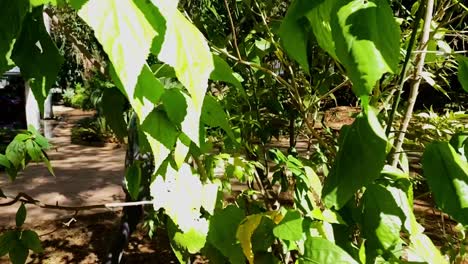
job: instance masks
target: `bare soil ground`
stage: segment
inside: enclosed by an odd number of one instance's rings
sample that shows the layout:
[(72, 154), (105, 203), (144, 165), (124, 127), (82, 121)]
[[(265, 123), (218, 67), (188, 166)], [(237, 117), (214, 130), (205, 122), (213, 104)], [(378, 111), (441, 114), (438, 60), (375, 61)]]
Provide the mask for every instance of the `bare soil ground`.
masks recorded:
[[(0, 185), (2, 189), (9, 197), (13, 197), (20, 192), (24, 192), (43, 203), (76, 206), (117, 202), (125, 201), (121, 185), (124, 173), (125, 148), (114, 144), (107, 144), (102, 147), (98, 147), (77, 145), (70, 142), (71, 129), (75, 122), (85, 117), (91, 116), (94, 112), (85, 112), (70, 108), (58, 107), (54, 109), (58, 120), (48, 121), (53, 134), (51, 141), (55, 149), (48, 151), (56, 177), (51, 176), (42, 164), (30, 164), (12, 184), (3, 172), (0, 173)], [(113, 233), (119, 224), (121, 211), (96, 210), (78, 213), (58, 210), (43, 209), (32, 205), (27, 205), (27, 219), (24, 227), (33, 229), (39, 234), (44, 248), (44, 253), (31, 255), (27, 263), (100, 263), (110, 243)], [(175, 258), (171, 251), (165, 234), (161, 230), (154, 240), (150, 240), (142, 230), (133, 235), (129, 247), (124, 256), (126, 263), (175, 263)], [(13, 206), (5, 207), (0, 207), (0, 233), (14, 226), (16, 213), (19, 203)], [(1, 257), (0, 263), (10, 263), (6, 257)]]

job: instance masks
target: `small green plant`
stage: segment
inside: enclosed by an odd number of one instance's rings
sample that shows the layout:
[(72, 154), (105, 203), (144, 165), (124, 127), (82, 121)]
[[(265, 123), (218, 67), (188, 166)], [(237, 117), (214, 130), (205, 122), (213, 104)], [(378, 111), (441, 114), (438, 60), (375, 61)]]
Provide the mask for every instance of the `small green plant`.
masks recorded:
[(75, 92), (74, 89), (70, 88), (68, 88), (63, 91), (62, 96), (63, 104), (66, 106), (72, 106), (72, 101), (75, 96)]
[(71, 142), (77, 144), (102, 144), (104, 143), (113, 137), (112, 133), (108, 127), (106, 121), (104, 117), (96, 116), (92, 116), (94, 117), (85, 118), (79, 121), (72, 129)]

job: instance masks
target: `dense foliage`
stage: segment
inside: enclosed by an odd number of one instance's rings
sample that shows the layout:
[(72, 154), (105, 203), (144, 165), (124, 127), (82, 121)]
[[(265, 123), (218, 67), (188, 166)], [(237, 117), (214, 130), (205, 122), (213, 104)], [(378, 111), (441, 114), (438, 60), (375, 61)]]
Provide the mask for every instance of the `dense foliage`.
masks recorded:
[[(44, 4), (70, 5), (90, 28), (105, 54), (105, 70), (97, 69), (112, 79), (113, 85), (104, 86), (96, 104), (118, 137), (125, 137), (129, 106), (136, 117), (141, 149), (150, 151), (153, 160), (150, 181), (142, 180), (142, 163), (134, 162), (125, 175), (127, 191), (133, 200), (141, 199), (140, 190), (149, 189), (154, 208), (146, 219), (152, 233), (155, 221), (166, 227), (172, 248), (180, 262), (185, 262), (194, 254), (200, 253), (215, 263), (366, 263), (445, 263), (456, 260), (458, 254), (445, 256), (434, 245), (413, 213), (413, 185), (403, 145), (421, 83), (434, 87), (449, 96), (468, 90), (468, 59), (459, 53), (467, 39), (457, 32), (467, 28), (467, 7), (458, 1), (419, 1), (409, 4), (404, 1), (371, 0), (281, 1), (249, 1), (85, 0), (0, 0), (0, 73), (17, 64), (31, 84), (35, 96), (41, 106), (55, 81), (64, 60), (45, 29), (43, 18)], [(423, 174), (437, 207), (465, 228), (468, 224), (468, 142), (465, 126), (443, 141), (424, 141), (422, 162)], [(30, 161), (48, 161), (45, 150), (48, 146), (34, 128), (15, 137), (0, 160), (11, 178)], [(0, 235), (0, 256), (8, 253), (13, 263), (24, 263), (30, 249), (37, 252), (41, 249), (37, 234), (21, 228), (27, 214), (22, 205), (17, 214), (17, 230)], [(341, 128), (338, 140), (331, 129), (317, 130), (323, 107), (344, 99), (337, 96), (340, 89), (350, 89), (356, 98), (348, 100), (361, 106), (354, 122)], [(302, 134), (308, 135), (313, 145), (309, 159), (298, 156), (295, 150), (296, 140)], [(267, 147), (270, 138), (289, 135), (289, 154)], [(233, 180), (249, 186), (240, 194), (233, 193), (231, 186)], [(403, 89), (410, 91), (403, 108), (400, 103)], [(278, 204), (283, 193), (290, 194), (291, 198)], [(225, 195), (235, 195), (232, 203), (227, 202)], [(465, 107), (462, 102), (457, 104), (460, 111)]]

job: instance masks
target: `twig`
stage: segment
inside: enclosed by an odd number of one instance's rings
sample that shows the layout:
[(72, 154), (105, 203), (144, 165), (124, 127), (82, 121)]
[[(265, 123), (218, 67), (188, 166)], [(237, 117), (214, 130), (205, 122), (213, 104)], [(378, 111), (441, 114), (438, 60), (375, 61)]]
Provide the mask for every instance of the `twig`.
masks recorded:
[(51, 209), (69, 211), (83, 211), (88, 210), (108, 208), (125, 207), (133, 206), (148, 205), (153, 204), (153, 201), (124, 202), (120, 203), (111, 203), (91, 205), (81, 206), (64, 206), (58, 205), (58, 201), (55, 205), (50, 204), (46, 204), (32, 198), (32, 197), (25, 193), (20, 192), (11, 201), (4, 203), (0, 203), (0, 207), (10, 206), (18, 202), (22, 202), (22, 203), (35, 205), (35, 206), (47, 209)]
[[(260, 65), (243, 60), (238, 58), (234, 56), (228, 52), (222, 49), (215, 48), (213, 47), (214, 50), (223, 54), (241, 64), (258, 69), (265, 72), (269, 74), (273, 77), (280, 83), (287, 87), (291, 95), (296, 102), (300, 102), (300, 100), (296, 99), (296, 95), (293, 93), (294, 87), (290, 84), (283, 78), (271, 70)], [(329, 151), (332, 155), (336, 155), (336, 151), (325, 142), (318, 134), (315, 130), (313, 124), (307, 118), (306, 113), (303, 108), (303, 105), (298, 104), (299, 109), (300, 107), (299, 111), (302, 115), (309, 130), (312, 134), (314, 138), (318, 141), (320, 145)]]
[(225, 7), (226, 7), (229, 19), (230, 20), (230, 24), (232, 31), (233, 36), (234, 46), (235, 49), (239, 60), (241, 60), (241, 56), (240, 51), (238, 47), (236, 32), (236, 31), (231, 13), (229, 5), (227, 1), (228, 0), (224, 0)]
[(419, 23), (422, 18), (423, 10), (423, 3), (421, 3), (417, 13), (416, 18), (413, 23), (413, 29), (410, 39), (409, 44), (407, 48), (402, 70), (400, 74), (400, 83), (398, 89), (397, 95), (393, 103), (387, 125), (386, 133), (387, 137), (390, 135), (390, 131), (392, 127), (396, 112), (398, 108), (403, 90), (403, 87), (406, 81), (406, 77), (409, 67), (409, 63), (417, 34), (417, 28), (419, 28)]
[[(420, 84), (422, 79), (421, 75), (424, 66), (426, 53), (422, 51), (422, 53), (417, 54), (415, 59), (416, 63), (416, 69), (413, 75), (408, 103), (408, 105), (404, 119), (400, 129), (401, 131), (398, 135), (395, 148), (394, 153), (391, 164), (395, 167), (397, 166), (400, 156), (399, 152), (400, 152), (402, 147), (406, 132), (408, 128), (411, 118), (413, 114), (414, 106), (418, 95), (419, 89)], [(422, 35), (420, 42), (420, 50), (426, 51), (430, 37), (430, 28), (432, 20), (434, 5), (434, 0), (428, 0), (426, 6), (426, 11), (424, 25)]]

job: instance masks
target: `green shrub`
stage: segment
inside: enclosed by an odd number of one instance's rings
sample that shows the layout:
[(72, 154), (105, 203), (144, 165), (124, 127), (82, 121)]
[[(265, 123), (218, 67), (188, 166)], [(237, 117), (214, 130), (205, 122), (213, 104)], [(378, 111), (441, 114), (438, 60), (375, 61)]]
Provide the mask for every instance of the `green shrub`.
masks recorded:
[(103, 144), (111, 138), (113, 137), (113, 133), (109, 130), (104, 117), (94, 116), (92, 117), (84, 118), (76, 123), (76, 124), (72, 129), (71, 142), (77, 144)]

